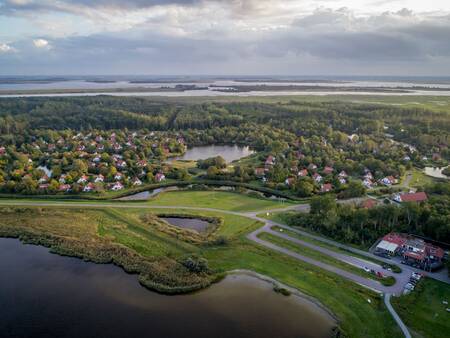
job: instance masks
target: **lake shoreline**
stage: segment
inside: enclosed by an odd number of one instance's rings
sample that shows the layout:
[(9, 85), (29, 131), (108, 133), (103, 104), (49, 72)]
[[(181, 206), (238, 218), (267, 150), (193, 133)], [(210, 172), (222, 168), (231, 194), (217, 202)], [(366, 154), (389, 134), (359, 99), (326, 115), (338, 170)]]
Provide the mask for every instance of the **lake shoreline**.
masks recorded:
[[(15, 271), (20, 271), (21, 283), (25, 282), (30, 274), (35, 277), (36, 287), (26, 292), (21, 292), (21, 287), (7, 284), (4, 293), (8, 292), (12, 297), (6, 296), (3, 300), (7, 303), (14, 300), (16, 292), (20, 292), (20, 303), (14, 310), (14, 316), (5, 318), (6, 332), (21, 332), (25, 329), (28, 334), (39, 334), (40, 330), (58, 331), (59, 327), (41, 321), (40, 317), (50, 314), (50, 318), (61, 319), (58, 305), (62, 306), (73, 297), (79, 297), (73, 306), (74, 314), (84, 310), (84, 306), (89, 305), (95, 308), (107, 301), (103, 320), (108, 320), (110, 314), (116, 317), (124, 312), (137, 319), (139, 330), (152, 330), (156, 337), (175, 336), (161, 329), (171, 325), (171, 319), (180, 320), (184, 319), (193, 324), (186, 327), (188, 336), (193, 336), (197, 332), (199, 337), (210, 336), (198, 320), (206, 318), (213, 323), (208, 324), (209, 329), (214, 330), (218, 327), (224, 327), (232, 321), (238, 320), (242, 327), (235, 327), (233, 332), (223, 337), (235, 337), (238, 331), (248, 337), (269, 337), (270, 333), (253, 326), (260, 317), (256, 313), (265, 315), (265, 325), (271, 327), (270, 321), (278, 313), (280, 321), (286, 320), (286, 324), (276, 324), (273, 329), (282, 328), (283, 337), (295, 337), (305, 332), (317, 332), (311, 337), (335, 337), (339, 331), (339, 322), (327, 311), (306, 298), (287, 298), (272, 291), (272, 283), (265, 278), (255, 275), (251, 271), (231, 272), (209, 287), (187, 294), (169, 297), (154, 292), (149, 292), (137, 284), (135, 278), (128, 278), (122, 271), (106, 267), (96, 268), (96, 264), (85, 263), (75, 259), (63, 260), (53, 257), (52, 252), (46, 251), (42, 245), (26, 245), (16, 239), (11, 242), (1, 240), (2, 250), (10, 248), (7, 262), (17, 256), (18, 267), (11, 270), (12, 278), (17, 275)], [(35, 313), (36, 309), (27, 306), (31, 295), (39, 296), (47, 280), (51, 280), (57, 290), (55, 296), (49, 295), (42, 305), (51, 309), (49, 313)], [(62, 286), (61, 281), (73, 274), (79, 276), (72, 282)], [(127, 330), (134, 321), (111, 326)], [(262, 309), (252, 314), (251, 309), (258, 301)], [(304, 325), (300, 324), (294, 319), (305, 314)], [(70, 292), (67, 297), (61, 297), (66, 287)], [(25, 317), (29, 322), (22, 326), (20, 319)], [(311, 323), (322, 324), (318, 331)], [(5, 264), (6, 273), (11, 269), (11, 265)], [(8, 274), (4, 274), (3, 283), (8, 280)], [(207, 315), (201, 313), (209, 309), (213, 310)], [(29, 268), (22, 268), (25, 259)], [(99, 335), (109, 337), (108, 331)], [(75, 288), (82, 287), (82, 295)], [(73, 313), (69, 316), (61, 317), (71, 320)], [(153, 319), (159, 325), (151, 325)], [(90, 314), (79, 314), (88, 318)], [(245, 313), (241, 320), (239, 313)], [(92, 297), (82, 297), (85, 293)], [(84, 326), (96, 325), (92, 323)], [(51, 270), (46, 269), (51, 266)]]
[[(317, 299), (308, 295), (297, 289), (281, 282), (269, 276), (258, 273), (255, 271), (243, 269), (237, 269), (228, 271), (222, 274), (216, 274), (215, 278), (211, 280), (210, 284), (201, 287), (197, 289), (186, 290), (186, 292), (178, 293), (165, 293), (160, 290), (151, 288), (144, 284), (143, 285), (138, 277), (139, 284), (150, 292), (154, 292), (165, 296), (188, 295), (192, 295), (201, 292), (222, 281), (229, 276), (247, 276), (266, 283), (273, 287), (275, 292), (275, 288), (281, 288), (289, 291), (289, 295), (286, 297), (295, 297), (297, 302), (306, 301), (312, 304), (329, 317), (337, 324), (333, 331), (338, 338), (340, 319), (329, 309)], [(121, 269), (123, 273), (130, 275), (137, 275), (136, 273), (130, 272), (123, 267), (113, 262), (106, 263), (87, 260), (75, 254), (73, 255), (61, 253), (57, 251), (52, 250), (53, 248), (45, 245), (40, 240), (38, 243), (28, 242), (19, 237), (12, 237), (4, 236), (4, 234), (0, 233), (0, 239), (9, 239), (18, 241), (22, 245), (29, 245), (48, 249), (48, 253), (54, 255), (82, 260), (87, 263), (91, 263), (99, 265), (112, 265)]]

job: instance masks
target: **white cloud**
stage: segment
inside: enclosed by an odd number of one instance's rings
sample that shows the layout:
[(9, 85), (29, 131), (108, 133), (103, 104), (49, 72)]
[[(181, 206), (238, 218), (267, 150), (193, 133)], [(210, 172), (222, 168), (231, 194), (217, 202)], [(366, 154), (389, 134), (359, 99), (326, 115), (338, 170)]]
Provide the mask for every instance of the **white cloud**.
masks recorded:
[(38, 39), (34, 39), (33, 41), (33, 45), (37, 48), (50, 48), (49, 42), (47, 40), (40, 38)]
[(16, 50), (15, 48), (5, 43), (0, 43), (0, 54), (2, 53), (15, 52)]

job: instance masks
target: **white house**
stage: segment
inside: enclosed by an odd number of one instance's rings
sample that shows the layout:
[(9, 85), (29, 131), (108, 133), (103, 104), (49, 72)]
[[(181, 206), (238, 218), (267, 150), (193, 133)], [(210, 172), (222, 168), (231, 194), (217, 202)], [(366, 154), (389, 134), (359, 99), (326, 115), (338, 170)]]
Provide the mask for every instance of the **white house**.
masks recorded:
[(123, 183), (117, 182), (112, 186), (111, 190), (116, 191), (121, 190), (125, 187), (121, 184)]

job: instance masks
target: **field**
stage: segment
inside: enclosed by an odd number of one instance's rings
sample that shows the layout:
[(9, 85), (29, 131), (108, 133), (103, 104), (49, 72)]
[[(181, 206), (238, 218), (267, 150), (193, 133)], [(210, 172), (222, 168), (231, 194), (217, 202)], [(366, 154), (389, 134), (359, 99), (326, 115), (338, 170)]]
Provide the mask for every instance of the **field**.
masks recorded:
[(450, 285), (431, 279), (426, 279), (419, 283), (415, 290), (408, 295), (393, 299), (393, 305), (396, 310), (404, 321), (413, 332), (415, 337), (441, 338), (450, 332), (450, 313), (445, 310), (450, 306), (442, 302), (450, 302)]
[(149, 204), (153, 206), (169, 205), (208, 208), (220, 209), (224, 210), (244, 212), (249, 211), (275, 209), (282, 208), (293, 204), (290, 202), (285, 202), (283, 203), (266, 199), (262, 199), (248, 196), (241, 194), (229, 192), (209, 191), (178, 191), (174, 192), (166, 192), (160, 194), (150, 201)]

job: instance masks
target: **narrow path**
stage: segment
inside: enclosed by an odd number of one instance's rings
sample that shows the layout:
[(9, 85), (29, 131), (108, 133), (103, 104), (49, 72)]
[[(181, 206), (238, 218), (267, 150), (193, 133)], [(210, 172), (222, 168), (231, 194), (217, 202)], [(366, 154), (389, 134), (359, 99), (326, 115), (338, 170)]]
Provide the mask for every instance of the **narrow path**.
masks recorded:
[(384, 296), (384, 302), (388, 310), (391, 314), (404, 334), (405, 338), (411, 338), (411, 335), (407, 327), (403, 322), (396, 312), (392, 306), (390, 302), (391, 294), (387, 292)]

